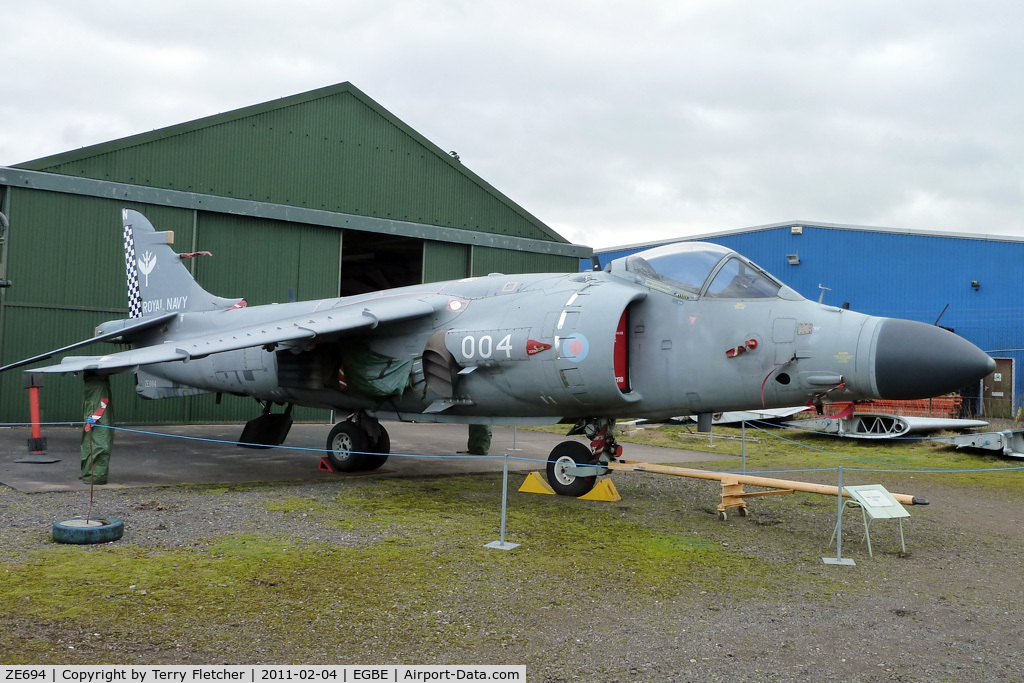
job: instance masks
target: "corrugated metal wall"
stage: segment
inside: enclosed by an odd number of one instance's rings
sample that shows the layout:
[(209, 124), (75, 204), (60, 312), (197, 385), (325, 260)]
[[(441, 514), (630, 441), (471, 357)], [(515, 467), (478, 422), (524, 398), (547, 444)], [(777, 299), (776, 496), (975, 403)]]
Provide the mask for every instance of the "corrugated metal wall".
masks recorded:
[[(414, 223), (413, 236), (423, 240), (422, 280), (458, 279), (471, 274), (576, 270), (576, 257), (532, 253), (538, 243), (523, 242), (524, 251), (436, 241), (460, 238), (443, 232), (445, 228), (565, 244), (564, 239), (348, 83), (25, 163), (17, 168), (49, 174), (90, 178), (109, 183), (101, 193), (76, 189), (74, 181), (57, 183), (57, 191), (32, 190), (5, 183), (9, 199), (3, 207), (12, 219), (7, 277), (17, 284), (3, 294), (0, 363), (11, 362), (86, 338), (98, 323), (126, 316), (120, 212), (126, 206), (143, 211), (160, 230), (174, 230), (177, 252), (209, 250), (215, 257), (192, 262), (193, 273), (205, 288), (221, 296), (243, 296), (252, 305), (288, 300), (292, 290), (297, 300), (337, 296), (344, 230), (296, 221), (249, 217), (248, 199), (266, 206), (293, 207)], [(113, 381), (119, 421), (140, 423), (245, 420), (257, 413), (253, 400), (226, 396), (218, 407), (212, 396), (146, 401), (136, 398), (132, 377), (118, 374)], [(79, 420), (81, 379), (51, 376), (42, 393), (44, 420)], [(0, 421), (26, 421), (29, 414), (21, 371), (0, 374)], [(126, 195), (117, 183), (175, 191), (154, 199), (153, 193), (134, 195), (146, 204), (106, 198)], [(246, 207), (199, 211), (184, 207), (203, 206), (209, 196), (244, 200)], [(299, 419), (325, 416), (324, 411), (296, 410)], [(77, 353), (101, 353), (112, 346), (88, 347)]]
[[(0, 332), (0, 357), (5, 363), (27, 357), (91, 336), (95, 326), (106, 320), (125, 317), (127, 313), (122, 232), (120, 214), (123, 202), (36, 191), (13, 189), (9, 210), (13, 219), (9, 239), (9, 275), (14, 285), (6, 293), (3, 328)], [(80, 419), (81, 378), (49, 376), (40, 397), (44, 421)], [(0, 412), (6, 420), (27, 421), (28, 403), (21, 372), (0, 373)], [(151, 214), (167, 226), (186, 226), (191, 223), (190, 212), (152, 206)], [(118, 396), (134, 397), (134, 383), (127, 377), (118, 377), (114, 386)], [(103, 352), (116, 347), (107, 344), (82, 350), (83, 354)], [(137, 419), (144, 420), (152, 414), (140, 405)], [(136, 411), (126, 406), (119, 414), (136, 415)]]
[(298, 300), (338, 297), (338, 265), (341, 243), (341, 231), (317, 226), (296, 226), (273, 221), (218, 214), (200, 213), (199, 217), (196, 250), (211, 251), (213, 258), (200, 257), (195, 260), (195, 276), (208, 291), (224, 297), (243, 297), (251, 305), (287, 302), (291, 293)]
[(495, 273), (513, 274), (520, 273), (571, 272), (577, 270), (579, 259), (572, 257), (544, 254), (530, 254), (518, 251), (480, 247), (474, 247), (472, 255), (472, 276), (479, 276)]
[(565, 242), (562, 238), (511, 202), (462, 165), (404, 125), (349, 83), (300, 95), (25, 164), (23, 168), (157, 187), (500, 234)]
[[(942, 315), (939, 325), (949, 327), (995, 357), (1014, 358), (1018, 376), (1024, 355), (1024, 305), (1020, 304), (1024, 285), (1024, 242), (825, 227), (802, 224), (802, 234), (794, 234), (790, 226), (708, 237), (704, 240), (729, 247), (747, 256), (807, 298), (838, 307), (849, 301), (850, 308), (867, 314), (909, 319), (933, 324)], [(602, 265), (640, 249), (621, 249), (599, 254)], [(1020, 382), (1016, 382), (1015, 408), (1024, 404), (1024, 394)], [(789, 265), (787, 254), (799, 256), (799, 265)], [(977, 290), (970, 285), (975, 279), (979, 284)]]
[[(127, 316), (121, 213), (124, 202), (52, 193), (15, 190), (11, 205), (17, 220), (9, 242), (10, 278), (17, 284), (7, 292), (4, 326), (0, 333), (0, 361), (10, 362), (89, 337), (98, 323)], [(209, 291), (226, 296), (244, 296), (252, 305), (287, 301), (292, 288), (298, 298), (337, 297), (340, 230), (307, 226), (289, 229), (287, 240), (281, 238), (282, 227), (270, 221), (145, 205), (133, 205), (150, 218), (158, 230), (174, 230), (176, 251), (210, 250), (215, 256), (196, 260), (195, 277)], [(137, 397), (132, 375), (120, 374), (113, 381), (118, 420), (127, 423), (160, 423), (246, 420), (258, 414), (258, 405), (251, 399), (225, 396), (218, 407), (211, 396), (149, 401)], [(80, 420), (81, 378), (47, 375), (40, 399), (44, 421)], [(4, 421), (28, 421), (28, 405), (21, 372), (0, 373), (0, 413)], [(326, 411), (295, 409), (295, 419), (326, 419)], [(83, 355), (104, 353), (117, 347), (106, 343), (74, 352)]]
[(432, 241), (424, 241), (423, 268), (423, 282), (432, 282), (465, 278), (469, 275), (469, 263), (471, 247), (467, 245), (447, 243)]
[[(823, 303), (839, 306), (848, 301), (852, 309), (870, 314), (904, 318), (934, 323), (945, 306), (950, 305), (940, 322), (966, 336), (969, 330), (976, 336), (984, 333), (983, 348), (992, 348), (997, 339), (993, 334), (1019, 334), (1020, 329), (1005, 329), (999, 332), (981, 321), (993, 319), (994, 311), (1022, 312), (1017, 298), (1024, 281), (1019, 265), (1024, 255), (1024, 243), (854, 230), (830, 229), (803, 226), (803, 235), (795, 235), (787, 228), (716, 238), (712, 241), (742, 252), (808, 298), (818, 300), (825, 286)], [(800, 265), (788, 265), (786, 254), (798, 254)], [(976, 290), (971, 287), (972, 279), (985, 285)]]

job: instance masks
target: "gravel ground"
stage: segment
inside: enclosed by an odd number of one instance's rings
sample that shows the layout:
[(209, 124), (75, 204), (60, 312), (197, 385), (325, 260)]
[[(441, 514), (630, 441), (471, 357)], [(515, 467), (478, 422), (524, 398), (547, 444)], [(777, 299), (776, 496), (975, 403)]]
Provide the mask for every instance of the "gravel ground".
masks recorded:
[[(376, 650), (351, 626), (353, 639), (319, 644), (315, 633), (283, 650), (281, 643), (259, 649), (260, 627), (235, 624), (203, 633), (221, 642), (217, 650), (154, 643), (149, 636), (127, 633), (112, 623), (104, 637), (72, 620), (43, 620), (0, 606), (0, 663), (13, 661), (11, 649), (49, 641), (53, 649), (39, 651), (37, 663), (253, 663), (299, 657), (290, 663), (526, 663), (529, 681), (951, 681), (1023, 681), (1024, 669), (1021, 565), (1024, 555), (1022, 476), (1017, 472), (1015, 485), (966, 484), (904, 474), (880, 481), (889, 489), (928, 497), (934, 504), (913, 509), (905, 526), (908, 554), (900, 553), (895, 523), (879, 521), (872, 527), (875, 555), (869, 558), (852, 515), (848, 515), (843, 555), (856, 559), (856, 567), (825, 566), (821, 558), (836, 553), (826, 542), (835, 518), (835, 501), (807, 494), (751, 499), (752, 517), (716, 520), (717, 483), (637, 474), (616, 475), (622, 503), (583, 503), (561, 499), (525, 505), (512, 493), (510, 505), (532, 519), (552, 509), (612, 510), (621, 524), (643, 529), (655, 515), (702, 543), (729, 549), (743, 560), (738, 567), (716, 570), (722, 581), (711, 583), (685, 571), (673, 577), (671, 594), (645, 595), (644, 586), (629, 582), (630, 564), (601, 567), (606, 584), (575, 586), (573, 572), (557, 565), (544, 580), (565, 586), (551, 605), (526, 600), (533, 587), (529, 578), (516, 573), (516, 562), (535, 562), (528, 537), (517, 537), (516, 521), (510, 525), (509, 540), (523, 542), (522, 548), (467, 561), (453, 557), (463, 544), (480, 539), (428, 538), (423, 546), (440, 572), (452, 572), (453, 594), (437, 605), (437, 616), (454, 610), (464, 622), (480, 626), (480, 638), (466, 637), (467, 627), (438, 616), (436, 639), (403, 641), (403, 631), (414, 628), (400, 612), (374, 623), (381, 636)], [(97, 491), (97, 510), (126, 520), (127, 537), (116, 544), (155, 554), (166, 548), (202, 552), (219, 539), (253, 532), (294, 542), (349, 549), (409, 539), (399, 515), (385, 526), (353, 516), (339, 526), (297, 509), (268, 515), (267, 504), (284, 499), (330, 500), (341, 493), (360, 495), (383, 483), (365, 479), (234, 488), (170, 487)], [(50, 549), (49, 524), (83, 513), (82, 493), (24, 494), (0, 488), (0, 572), (9, 572), (41, 549)], [(290, 604), (267, 604), (267, 615), (308, 621), (315, 632), (324, 619), (345, 620)], [(772, 587), (769, 593), (752, 590), (745, 574), (753, 571)], [(325, 579), (343, 589), (345, 576), (324, 566)], [(579, 563), (603, 563), (600, 551), (580, 553)], [(445, 488), (448, 479), (418, 481), (425, 487)], [(392, 567), (395, 585), (403, 584), (402, 567)]]

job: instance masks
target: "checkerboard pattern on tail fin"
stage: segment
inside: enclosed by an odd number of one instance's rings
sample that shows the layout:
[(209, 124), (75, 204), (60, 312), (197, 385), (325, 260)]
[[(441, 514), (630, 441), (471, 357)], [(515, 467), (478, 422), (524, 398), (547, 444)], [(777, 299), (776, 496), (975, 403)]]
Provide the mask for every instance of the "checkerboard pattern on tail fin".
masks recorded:
[(130, 318), (140, 318), (143, 314), (143, 307), (136, 263), (134, 240), (134, 233), (131, 225), (125, 221), (123, 235), (127, 288)]

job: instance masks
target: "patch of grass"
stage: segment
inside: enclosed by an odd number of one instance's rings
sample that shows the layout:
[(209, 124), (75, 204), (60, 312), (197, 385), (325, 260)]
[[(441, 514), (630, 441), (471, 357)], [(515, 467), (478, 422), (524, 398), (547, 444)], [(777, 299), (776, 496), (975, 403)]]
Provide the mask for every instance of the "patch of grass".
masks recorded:
[(297, 479), (292, 481), (261, 482), (257, 481), (222, 483), (187, 483), (168, 486), (153, 487), (153, 489), (180, 489), (208, 495), (221, 495), (231, 493), (241, 493), (256, 490), (276, 490), (280, 487), (302, 483), (302, 480)]
[[(518, 496), (509, 510), (510, 539), (524, 545), (511, 553), (482, 547), (498, 536), (500, 475), (418, 481), (385, 479), (328, 487), (316, 498), (290, 495), (262, 503), (274, 515), (304, 515), (312, 522), (337, 518), (352, 526), (387, 530), (380, 540), (352, 548), (299, 539), (256, 534), (219, 537), (187, 549), (164, 549), (120, 543), (90, 547), (48, 545), (0, 566), (0, 618), (21, 618), (43, 625), (128, 637), (158, 651), (190, 651), (202, 661), (222, 656), (248, 662), (256, 652), (263, 661), (381, 661), (404, 654), (500, 649), (509, 633), (526, 633), (537, 614), (554, 609), (572, 619), (584, 618), (581, 605), (599, 605), (609, 600), (628, 601), (641, 611), (650, 601), (676, 599), (681, 592), (754, 596), (785, 592), (795, 566), (787, 561), (768, 564), (717, 538), (731, 530), (702, 519), (697, 535), (692, 521), (660, 511), (658, 502), (638, 500), (629, 505), (590, 503), (544, 496)], [(33, 643), (33, 661), (95, 663), (110, 655), (55, 650), (41, 655)], [(0, 634), (0, 652), (29, 644)], [(344, 651), (319, 652), (325, 643), (345, 643)], [(806, 580), (815, 587), (825, 579), (811, 576)]]

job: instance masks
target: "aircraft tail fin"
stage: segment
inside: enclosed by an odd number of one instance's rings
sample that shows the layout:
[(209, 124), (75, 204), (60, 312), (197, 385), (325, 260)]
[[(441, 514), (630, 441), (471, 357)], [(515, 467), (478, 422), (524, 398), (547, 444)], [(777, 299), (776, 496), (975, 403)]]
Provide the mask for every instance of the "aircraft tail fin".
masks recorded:
[(245, 306), (245, 299), (228, 299), (212, 295), (198, 284), (172, 247), (173, 232), (158, 232), (144, 214), (125, 208), (122, 212), (124, 232), (124, 251), (130, 318), (141, 318), (159, 314), (231, 309)]

